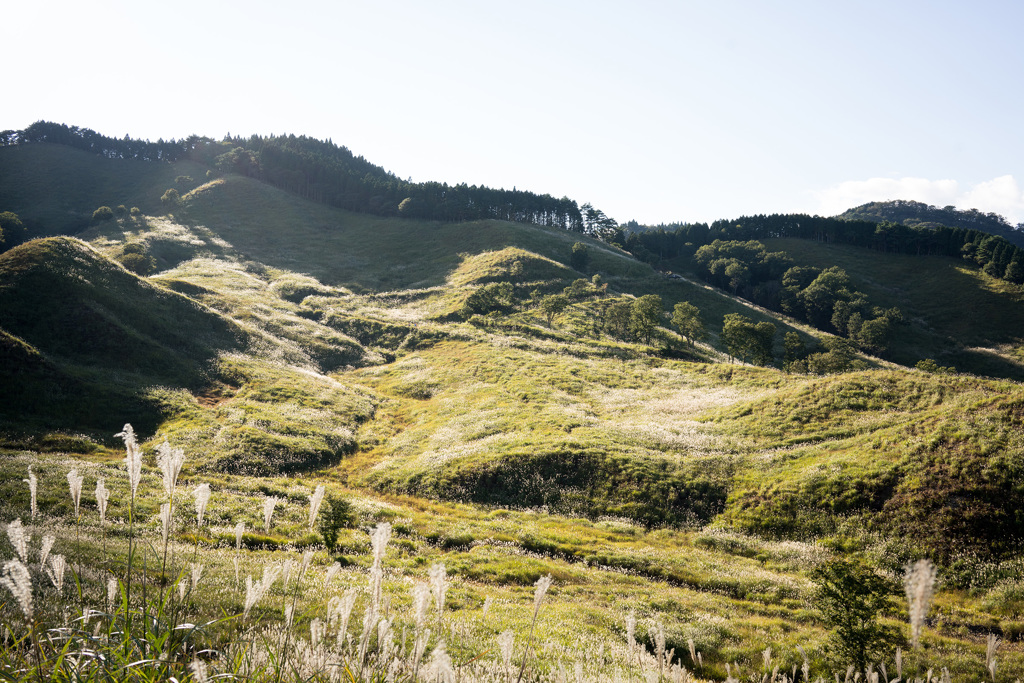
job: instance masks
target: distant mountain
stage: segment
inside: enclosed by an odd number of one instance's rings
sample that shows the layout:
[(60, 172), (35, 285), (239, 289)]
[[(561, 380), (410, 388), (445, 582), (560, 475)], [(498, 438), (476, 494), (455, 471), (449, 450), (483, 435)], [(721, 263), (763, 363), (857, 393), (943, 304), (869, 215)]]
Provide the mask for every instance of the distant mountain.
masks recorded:
[(968, 230), (978, 230), (1003, 237), (1015, 245), (1024, 247), (1024, 223), (1013, 226), (1003, 217), (995, 213), (984, 213), (976, 209), (959, 210), (953, 206), (938, 207), (911, 200), (893, 200), (884, 202), (871, 202), (848, 210), (836, 217), (847, 220), (864, 220), (878, 223), (885, 221), (911, 226), (933, 227), (939, 225)]

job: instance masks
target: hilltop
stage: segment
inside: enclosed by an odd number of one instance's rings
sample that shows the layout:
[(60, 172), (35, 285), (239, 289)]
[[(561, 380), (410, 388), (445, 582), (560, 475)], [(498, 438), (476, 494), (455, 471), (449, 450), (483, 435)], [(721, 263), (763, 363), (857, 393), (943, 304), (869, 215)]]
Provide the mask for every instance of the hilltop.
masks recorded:
[(893, 200), (884, 202), (872, 202), (852, 208), (838, 215), (838, 218), (848, 220), (865, 220), (877, 223), (887, 221), (909, 226), (935, 227), (944, 226), (953, 228), (974, 229), (1003, 237), (1018, 246), (1024, 246), (1024, 225), (1012, 226), (1003, 217), (993, 213), (985, 213), (975, 209), (959, 210), (952, 206), (937, 207), (920, 202), (905, 200)]

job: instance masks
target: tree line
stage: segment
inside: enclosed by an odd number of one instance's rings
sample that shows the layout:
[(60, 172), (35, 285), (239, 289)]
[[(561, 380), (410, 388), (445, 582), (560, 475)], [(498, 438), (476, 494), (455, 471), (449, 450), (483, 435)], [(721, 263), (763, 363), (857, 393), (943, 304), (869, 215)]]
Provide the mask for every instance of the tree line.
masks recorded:
[(924, 225), (907, 225), (885, 221), (879, 223), (861, 219), (851, 220), (799, 214), (773, 214), (741, 217), (733, 220), (720, 220), (710, 224), (671, 224), (646, 229), (631, 223), (616, 236), (624, 248), (643, 260), (653, 263), (673, 259), (691, 257), (702, 247), (716, 241), (745, 241), (778, 238), (796, 238), (862, 247), (882, 252), (917, 256), (940, 255), (965, 259), (976, 264), (991, 276), (1019, 284), (1024, 282), (1024, 250), (1003, 237), (973, 228)]
[(40, 143), (62, 144), (109, 158), (170, 162), (188, 159), (219, 170), (249, 176), (316, 202), (365, 213), (451, 222), (486, 219), (496, 219), (530, 223), (600, 236), (616, 226), (615, 221), (586, 203), (581, 207), (573, 199), (521, 190), (494, 189), (485, 186), (431, 182), (416, 183), (403, 179), (332, 142), (294, 135), (238, 137), (230, 135), (219, 141), (200, 136), (156, 141), (110, 138), (87, 128), (40, 121), (22, 130), (0, 131), (0, 146)]

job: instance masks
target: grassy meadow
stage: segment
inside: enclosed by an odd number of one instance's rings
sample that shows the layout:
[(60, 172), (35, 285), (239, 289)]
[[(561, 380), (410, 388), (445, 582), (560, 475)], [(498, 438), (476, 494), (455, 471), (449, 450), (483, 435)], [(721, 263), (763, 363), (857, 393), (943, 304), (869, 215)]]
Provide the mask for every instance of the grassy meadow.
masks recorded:
[[(106, 202), (150, 207), (142, 215), (93, 225), (77, 235), (30, 242), (0, 255), (0, 343), (7, 390), (0, 399), (0, 519), (3, 523), (0, 676), (13, 680), (422, 680), (467, 681), (854, 680), (830, 639), (813, 580), (815, 569), (839, 558), (857, 558), (890, 583), (894, 596), (880, 618), (899, 638), (858, 680), (1014, 680), (1024, 676), (1024, 587), (1017, 535), (1023, 506), (1024, 390), (1019, 382), (962, 374), (932, 374), (867, 357), (859, 371), (817, 377), (731, 362), (717, 341), (723, 315), (736, 311), (812, 338), (822, 334), (689, 280), (670, 279), (612, 247), (561, 231), (494, 221), (450, 225), (365, 216), (315, 205), (241, 177), (202, 178), (177, 207), (159, 207), (159, 196), (183, 170), (167, 165)], [(914, 320), (901, 353), (952, 363), (975, 346), (949, 350), (934, 341), (964, 323), (966, 344), (991, 347), (983, 306), (1020, 293), (965, 286), (942, 294), (980, 313), (967, 323), (922, 293), (947, 270), (975, 283), (977, 275), (937, 261), (912, 282), (896, 260), (873, 255), (870, 272), (852, 250), (825, 251), (796, 242), (780, 246), (796, 258), (874, 274), (857, 284), (874, 297), (890, 293)], [(710, 334), (691, 347), (664, 324), (651, 345), (615, 338), (602, 322), (610, 305), (650, 293), (698, 305)], [(927, 556), (938, 566), (938, 582), (918, 648), (909, 643), (911, 612), (901, 584), (908, 565)], [(354, 516), (329, 552), (311, 516), (324, 494), (347, 498)], [(549, 321), (536, 300), (596, 274), (600, 281)], [(489, 284), (506, 282), (512, 298), (489, 313), (466, 313), (471, 296)], [(128, 421), (139, 435), (142, 471), (133, 497), (121, 431)], [(130, 244), (153, 258), (153, 273), (140, 278), (118, 264)], [(586, 241), (591, 259), (585, 273), (567, 266), (574, 241)], [(184, 459), (174, 487), (159, 463), (177, 448)], [(1010, 358), (1018, 342), (1008, 336), (992, 356)], [(121, 188), (115, 168), (91, 181)], [(111, 492), (101, 522), (97, 479)], [(97, 191), (68, 192), (83, 207)], [(42, 202), (38, 182), (19, 194)]]

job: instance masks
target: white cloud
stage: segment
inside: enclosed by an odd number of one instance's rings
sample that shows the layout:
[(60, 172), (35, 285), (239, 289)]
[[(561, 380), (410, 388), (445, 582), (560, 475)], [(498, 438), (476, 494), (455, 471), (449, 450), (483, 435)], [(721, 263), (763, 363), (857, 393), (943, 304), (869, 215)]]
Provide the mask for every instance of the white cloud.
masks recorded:
[(870, 202), (900, 199), (918, 201), (939, 207), (953, 205), (960, 209), (975, 208), (986, 213), (994, 212), (1003, 216), (1012, 224), (1024, 221), (1024, 192), (1012, 175), (1006, 175), (991, 180), (975, 184), (963, 190), (956, 180), (932, 180), (921, 178), (873, 178), (862, 181), (848, 181), (835, 185), (817, 193), (819, 205), (817, 212), (822, 215), (835, 215), (851, 208)]

